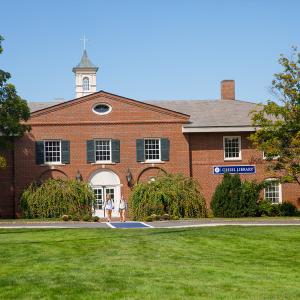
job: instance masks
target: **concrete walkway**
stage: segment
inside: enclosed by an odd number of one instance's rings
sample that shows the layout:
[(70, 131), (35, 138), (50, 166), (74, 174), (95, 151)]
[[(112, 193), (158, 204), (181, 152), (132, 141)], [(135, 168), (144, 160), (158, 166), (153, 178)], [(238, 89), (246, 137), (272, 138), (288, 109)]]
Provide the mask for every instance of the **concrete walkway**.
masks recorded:
[[(148, 227), (157, 228), (178, 228), (201, 227), (228, 226), (296, 226), (300, 226), (300, 218), (294, 217), (296, 218), (266, 218), (232, 219), (198, 219), (186, 220), (170, 221), (166, 221), (144, 222), (150, 226)], [(0, 221), (0, 229), (4, 229), (11, 228), (9, 229), (24, 228), (112, 228), (105, 222), (75, 222), (71, 221), (65, 222), (58, 221), (54, 222), (45, 221), (45, 222), (32, 221), (28, 220), (29, 221), (10, 220), (12, 221)]]

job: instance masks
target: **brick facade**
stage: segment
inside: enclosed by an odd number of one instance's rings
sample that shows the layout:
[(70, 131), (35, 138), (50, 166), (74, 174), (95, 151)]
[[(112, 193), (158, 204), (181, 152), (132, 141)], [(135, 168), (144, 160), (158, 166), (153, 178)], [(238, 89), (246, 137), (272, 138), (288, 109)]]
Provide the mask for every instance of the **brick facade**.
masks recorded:
[[(261, 180), (267, 178), (261, 153), (251, 148), (247, 133), (182, 133), (182, 126), (189, 121), (189, 116), (151, 105), (110, 94), (103, 92), (99, 92), (91, 95), (54, 106), (32, 113), (29, 123), (32, 127), (32, 131), (16, 141), (14, 150), (5, 154), (8, 159), (8, 168), (4, 171), (0, 171), (0, 211), (1, 217), (19, 215), (19, 198), (24, 188), (34, 180), (42, 180), (53, 177), (75, 178), (78, 171), (87, 182), (97, 170), (110, 170), (119, 176), (122, 186), (122, 192), (126, 198), (130, 195), (130, 189), (126, 180), (126, 175), (129, 169), (133, 178), (133, 182), (147, 181), (159, 174), (167, 172), (191, 175), (199, 181), (208, 204), (214, 191), (223, 176), (211, 174), (213, 165), (240, 164), (255, 164), (258, 172), (254, 175), (241, 175), (245, 179), (254, 179)], [(70, 163), (63, 165), (37, 165), (35, 158), (35, 142), (49, 139), (70, 140)], [(97, 138), (116, 139), (120, 141), (120, 163), (103, 164), (87, 163), (86, 141)], [(169, 160), (158, 163), (151, 163), (137, 162), (136, 155), (136, 139), (151, 138), (167, 138), (170, 142), (170, 153)], [(242, 161), (224, 161), (223, 140), (223, 135), (239, 135), (242, 139)], [(300, 188), (296, 185), (289, 184), (283, 186), (283, 200), (293, 202), (299, 207)], [(107, 103), (113, 108), (110, 114), (100, 116), (92, 112), (92, 107), (98, 103)]]

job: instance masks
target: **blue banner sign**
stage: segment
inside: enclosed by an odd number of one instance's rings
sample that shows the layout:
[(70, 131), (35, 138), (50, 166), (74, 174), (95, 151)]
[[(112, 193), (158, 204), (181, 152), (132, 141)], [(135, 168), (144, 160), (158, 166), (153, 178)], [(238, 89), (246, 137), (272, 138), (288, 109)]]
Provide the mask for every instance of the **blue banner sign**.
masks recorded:
[(255, 174), (256, 172), (256, 167), (253, 165), (236, 165), (234, 166), (214, 166), (213, 169), (213, 174), (217, 174), (215, 175), (227, 173), (234, 174)]

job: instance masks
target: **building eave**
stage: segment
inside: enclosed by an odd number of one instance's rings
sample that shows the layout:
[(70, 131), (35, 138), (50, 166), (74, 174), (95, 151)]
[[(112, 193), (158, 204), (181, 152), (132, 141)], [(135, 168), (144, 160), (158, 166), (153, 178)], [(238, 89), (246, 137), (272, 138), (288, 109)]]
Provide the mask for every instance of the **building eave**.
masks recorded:
[(212, 132), (210, 133), (223, 132), (255, 132), (256, 130), (256, 128), (251, 126), (221, 126), (201, 127), (184, 127), (183, 125), (182, 130), (182, 132), (185, 133), (207, 133)]

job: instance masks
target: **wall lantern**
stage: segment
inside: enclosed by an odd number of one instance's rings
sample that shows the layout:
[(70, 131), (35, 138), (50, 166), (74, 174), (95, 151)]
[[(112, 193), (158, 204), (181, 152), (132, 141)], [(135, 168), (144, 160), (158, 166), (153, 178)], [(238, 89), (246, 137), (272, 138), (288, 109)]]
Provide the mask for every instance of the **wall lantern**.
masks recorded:
[(76, 180), (77, 182), (81, 182), (83, 179), (81, 174), (78, 169), (76, 176)]
[(131, 186), (131, 182), (133, 178), (132, 175), (131, 170), (130, 172), (129, 167), (126, 174), (126, 178), (128, 186)]

